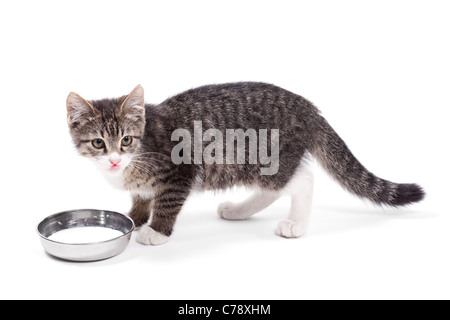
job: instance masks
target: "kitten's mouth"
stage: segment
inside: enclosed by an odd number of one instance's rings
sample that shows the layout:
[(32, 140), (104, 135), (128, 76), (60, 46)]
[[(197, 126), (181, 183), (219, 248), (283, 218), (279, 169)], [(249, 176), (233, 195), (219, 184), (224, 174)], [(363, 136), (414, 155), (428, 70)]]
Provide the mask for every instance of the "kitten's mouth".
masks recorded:
[(109, 170), (114, 171), (122, 169), (121, 168), (121, 167), (115, 164), (109, 168), (111, 169)]

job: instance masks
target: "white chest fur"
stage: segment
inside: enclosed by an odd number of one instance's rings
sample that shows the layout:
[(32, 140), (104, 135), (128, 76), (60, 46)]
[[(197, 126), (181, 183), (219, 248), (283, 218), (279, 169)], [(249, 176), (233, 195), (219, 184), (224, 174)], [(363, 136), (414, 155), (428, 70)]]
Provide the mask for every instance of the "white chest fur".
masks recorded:
[(104, 176), (109, 183), (114, 187), (121, 190), (126, 190), (126, 188), (124, 184), (124, 180), (123, 175), (122, 173), (116, 174), (111, 174), (105, 173)]
[(130, 179), (130, 177), (125, 178), (124, 175), (128, 175), (126, 171), (118, 174), (104, 174), (107, 181), (114, 187), (120, 190), (130, 191), (132, 195), (141, 197), (143, 199), (149, 199), (153, 198), (154, 194), (154, 190), (151, 186), (151, 182), (141, 184), (135, 183), (127, 183)]

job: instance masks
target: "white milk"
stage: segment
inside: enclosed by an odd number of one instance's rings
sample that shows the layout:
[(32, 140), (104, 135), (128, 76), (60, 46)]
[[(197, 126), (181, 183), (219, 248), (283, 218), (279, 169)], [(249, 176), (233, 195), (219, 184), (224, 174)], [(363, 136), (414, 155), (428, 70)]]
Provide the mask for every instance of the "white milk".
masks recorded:
[(83, 244), (87, 243), (100, 242), (110, 240), (118, 237), (123, 236), (123, 232), (104, 227), (80, 227), (78, 228), (73, 228), (64, 230), (57, 232), (49, 237), (49, 239), (55, 241), (63, 243), (78, 244)]

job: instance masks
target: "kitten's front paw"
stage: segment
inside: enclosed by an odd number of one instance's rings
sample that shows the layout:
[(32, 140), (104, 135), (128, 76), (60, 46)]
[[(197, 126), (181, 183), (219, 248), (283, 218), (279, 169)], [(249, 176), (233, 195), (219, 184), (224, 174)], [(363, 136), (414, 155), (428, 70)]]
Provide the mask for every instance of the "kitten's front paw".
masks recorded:
[(306, 227), (301, 224), (288, 219), (287, 219), (280, 222), (276, 230), (277, 235), (278, 235), (285, 238), (298, 238), (303, 236), (306, 232)]
[(145, 245), (160, 245), (165, 243), (169, 241), (169, 237), (162, 234), (152, 229), (151, 227), (147, 226), (142, 226), (142, 227), (137, 238), (137, 242), (142, 244)]
[(218, 208), (217, 212), (220, 217), (227, 220), (240, 220), (247, 219), (241, 213), (241, 208), (237, 205), (231, 202), (224, 202), (219, 205)]

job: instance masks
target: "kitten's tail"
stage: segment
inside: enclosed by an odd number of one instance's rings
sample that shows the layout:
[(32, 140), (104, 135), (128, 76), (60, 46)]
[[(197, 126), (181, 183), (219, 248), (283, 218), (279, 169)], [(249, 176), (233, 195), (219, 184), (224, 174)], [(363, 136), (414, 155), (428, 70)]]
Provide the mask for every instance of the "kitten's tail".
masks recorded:
[(379, 178), (365, 168), (352, 153), (344, 142), (323, 117), (319, 116), (319, 125), (317, 128), (312, 154), (332, 177), (339, 182), (342, 187), (361, 198), (366, 198), (378, 205), (386, 205), (396, 207), (410, 204), (421, 201), (426, 194), (418, 184), (401, 184), (395, 183)]

